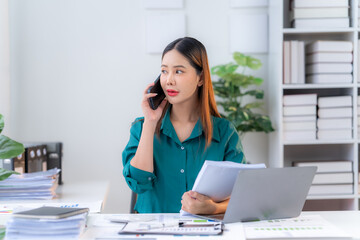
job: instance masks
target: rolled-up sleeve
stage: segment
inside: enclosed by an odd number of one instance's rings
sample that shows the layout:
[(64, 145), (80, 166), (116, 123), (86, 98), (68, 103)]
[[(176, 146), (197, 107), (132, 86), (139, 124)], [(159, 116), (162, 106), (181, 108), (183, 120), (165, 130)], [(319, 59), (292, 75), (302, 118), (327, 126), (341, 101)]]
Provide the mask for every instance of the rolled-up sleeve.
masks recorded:
[(239, 163), (246, 163), (246, 161), (242, 146), (240, 137), (235, 128), (230, 122), (229, 125), (226, 135), (227, 139), (225, 146), (225, 150), (224, 161), (231, 161)]
[(142, 119), (136, 119), (132, 126), (130, 130), (130, 137), (129, 141), (124, 150), (122, 154), (123, 168), (123, 173), (125, 180), (132, 191), (136, 192), (136, 193), (140, 194), (144, 192), (153, 188), (153, 185), (156, 180), (156, 176), (152, 173), (131, 166), (130, 161), (134, 156), (137, 150), (139, 144), (142, 128), (142, 123), (143, 123)]

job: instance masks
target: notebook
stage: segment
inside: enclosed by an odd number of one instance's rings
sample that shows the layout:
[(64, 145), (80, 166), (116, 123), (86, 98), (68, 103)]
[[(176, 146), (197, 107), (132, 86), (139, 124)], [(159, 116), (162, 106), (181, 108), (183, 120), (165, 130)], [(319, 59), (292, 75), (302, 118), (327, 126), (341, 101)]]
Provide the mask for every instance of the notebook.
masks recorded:
[(300, 215), (316, 171), (317, 167), (287, 167), (285, 168), (272, 168), (240, 170), (233, 188), (227, 209), (224, 214), (210, 215), (195, 215), (201, 218), (216, 220), (226, 223), (240, 222), (286, 218), (296, 217)]
[(14, 213), (13, 214), (14, 217), (29, 218), (33, 218), (52, 219), (58, 219), (72, 216), (87, 212), (90, 210), (87, 208), (72, 208), (52, 207), (44, 206), (42, 207), (41, 207), (25, 211), (18, 212)]

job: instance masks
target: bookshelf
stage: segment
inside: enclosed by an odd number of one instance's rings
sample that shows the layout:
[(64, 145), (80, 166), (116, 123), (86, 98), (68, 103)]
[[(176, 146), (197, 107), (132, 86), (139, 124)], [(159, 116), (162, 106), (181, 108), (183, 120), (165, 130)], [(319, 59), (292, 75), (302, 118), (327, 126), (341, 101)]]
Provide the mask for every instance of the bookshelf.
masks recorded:
[[(360, 136), (358, 133), (358, 121), (357, 96), (360, 95), (360, 82), (358, 82), (358, 41), (360, 34), (360, 29), (358, 26), (358, 12), (359, 0), (349, 0), (349, 9), (350, 27), (344, 28), (299, 29), (291, 28), (289, 9), (290, 0), (271, 0), (268, 7), (269, 11), (269, 90), (267, 94), (267, 99), (269, 103), (269, 112), (276, 131), (269, 135), (269, 167), (285, 167), (292, 166), (294, 162), (323, 161), (327, 161), (344, 160), (352, 162), (353, 184), (351, 194), (329, 194), (309, 195), (305, 204), (304, 210), (359, 210), (360, 200), (358, 175), (359, 177)], [(284, 127), (283, 118), (283, 96), (297, 94), (309, 94), (316, 93), (318, 97), (337, 96), (343, 96), (348, 95), (352, 96), (352, 139), (321, 139), (290, 141), (285, 141), (283, 137)], [(351, 41), (353, 44), (353, 79), (352, 83), (317, 84), (283, 84), (283, 41), (304, 41), (305, 45), (318, 40), (341, 41)]]

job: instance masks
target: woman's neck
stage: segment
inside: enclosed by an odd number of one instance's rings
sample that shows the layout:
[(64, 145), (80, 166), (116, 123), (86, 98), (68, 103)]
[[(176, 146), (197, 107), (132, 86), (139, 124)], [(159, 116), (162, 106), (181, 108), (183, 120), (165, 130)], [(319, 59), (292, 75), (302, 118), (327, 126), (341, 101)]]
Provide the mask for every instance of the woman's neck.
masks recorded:
[(183, 122), (194, 122), (198, 121), (200, 115), (199, 110), (199, 104), (197, 101), (196, 103), (192, 102), (187, 102), (185, 103), (172, 105), (170, 118), (172, 121)]

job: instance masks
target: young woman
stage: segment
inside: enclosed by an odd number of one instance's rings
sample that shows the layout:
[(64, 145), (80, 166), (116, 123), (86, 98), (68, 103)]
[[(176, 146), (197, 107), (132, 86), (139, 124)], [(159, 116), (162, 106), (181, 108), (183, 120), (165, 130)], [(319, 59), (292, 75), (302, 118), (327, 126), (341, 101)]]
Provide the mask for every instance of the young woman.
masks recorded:
[(194, 214), (213, 214), (225, 212), (229, 200), (217, 203), (205, 196), (191, 190), (195, 180), (205, 160), (222, 161), (232, 161), (240, 163), (245, 161), (241, 143), (236, 130), (230, 122), (220, 117), (215, 103), (206, 50), (202, 43), (193, 38), (187, 37), (175, 40), (166, 47), (162, 55), (160, 83), (167, 97), (155, 111), (149, 107), (148, 99), (157, 95), (146, 91), (154, 84), (149, 84), (144, 92), (141, 106), (145, 117), (136, 119), (130, 130), (130, 139), (122, 155), (124, 169), (123, 174), (127, 183), (132, 190), (138, 194), (135, 210), (140, 213), (177, 212), (181, 209)]

